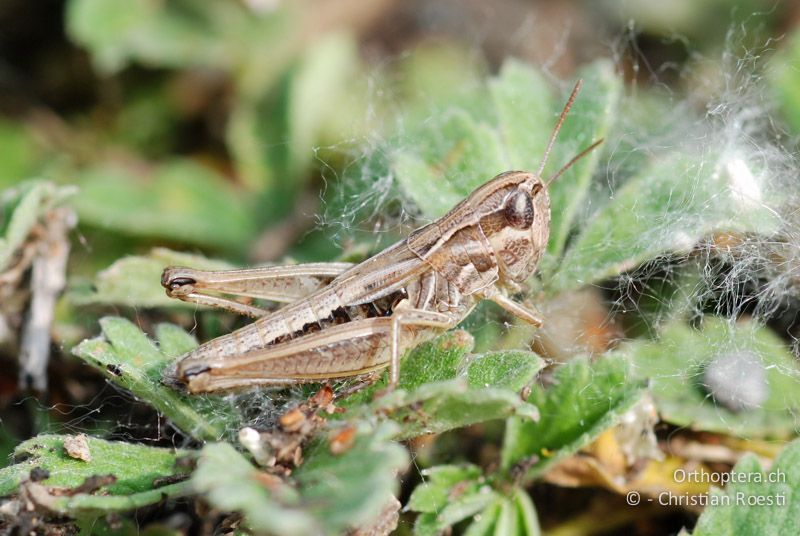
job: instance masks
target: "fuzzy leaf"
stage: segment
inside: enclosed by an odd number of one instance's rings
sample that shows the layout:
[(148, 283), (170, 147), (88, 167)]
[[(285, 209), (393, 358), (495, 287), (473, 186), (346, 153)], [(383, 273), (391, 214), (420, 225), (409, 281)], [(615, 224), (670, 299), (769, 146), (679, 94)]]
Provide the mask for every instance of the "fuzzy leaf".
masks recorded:
[(755, 455), (749, 454), (740, 460), (733, 469), (734, 476), (724, 490), (713, 488), (708, 499), (709, 505), (700, 517), (692, 534), (696, 536), (719, 536), (748, 534), (752, 536), (786, 534), (795, 534), (800, 516), (800, 441), (795, 440), (786, 447), (768, 470), (762, 467)]
[(409, 500), (408, 509), (420, 513), (415, 524), (414, 532), (416, 535), (439, 534), (447, 528), (476, 514), (498, 499), (499, 494), (487, 484), (478, 467), (469, 465), (463, 466), (439, 466), (423, 471), (423, 477), (428, 477), (428, 480), (416, 487)]
[(551, 88), (541, 72), (521, 62), (512, 59), (504, 62), (498, 76), (489, 82), (492, 99), (499, 121), (499, 128), (505, 148), (509, 169), (522, 170), (534, 170), (539, 163), (537, 160), (544, 152), (551, 133), (546, 126), (553, 122), (553, 111), (556, 105)]
[(532, 502), (527, 494), (523, 489), (515, 488), (512, 497), (504, 499), (499, 505), (499, 510), (496, 515), (496, 519), (493, 529), (493, 534), (497, 535), (522, 536), (537, 536), (541, 533), (536, 512)]
[[(469, 333), (462, 330), (454, 330), (431, 342), (425, 343), (406, 354), (401, 361), (400, 383), (399, 387), (405, 391), (412, 391), (427, 383), (452, 379), (458, 374), (459, 367), (467, 354), (473, 348), (473, 340)], [(382, 380), (350, 396), (342, 401), (341, 406), (351, 408), (360, 408), (368, 404), (374, 399), (377, 392), (385, 388), (388, 381), (388, 372)]]
[(779, 53), (770, 61), (768, 75), (771, 82), (769, 86), (783, 113), (783, 117), (796, 134), (800, 131), (800, 95), (796, 90), (800, 82), (800, 73), (797, 69), (798, 62), (800, 62), (800, 33), (795, 32)]
[(227, 270), (236, 268), (231, 264), (197, 255), (182, 253), (163, 248), (154, 248), (147, 256), (129, 256), (118, 260), (106, 269), (98, 273), (91, 288), (77, 287), (70, 290), (69, 297), (72, 302), (78, 304), (114, 304), (135, 307), (179, 307), (196, 309), (200, 306), (168, 297), (160, 283), (162, 271), (168, 266), (187, 266), (198, 269), (213, 270)]
[(466, 374), (470, 388), (476, 388), (489, 387), (508, 390), (514, 392), (518, 392), (531, 383), (532, 379), (545, 364), (536, 354), (524, 351), (497, 351), (470, 356)]
[[(606, 137), (617, 113), (618, 105), (622, 92), (622, 82), (610, 61), (601, 60), (595, 62), (580, 70), (576, 75), (584, 80), (583, 86), (563, 126), (545, 171), (544, 178), (549, 177), (590, 144)], [(551, 228), (548, 252), (556, 258), (561, 254), (581, 208), (586, 202), (591, 180), (604, 150), (601, 145), (575, 164), (550, 186), (551, 207)]]
[[(372, 405), (372, 411), (380, 413), (388, 412), (390, 417), (402, 427), (397, 438), (405, 439), (431, 433), (438, 433), (482, 422), (504, 418), (515, 415), (527, 419), (538, 419), (538, 413), (535, 406), (522, 401), (518, 393), (496, 388), (473, 388), (462, 378), (432, 383), (423, 386), (410, 393), (403, 390), (398, 390), (380, 399)], [(534, 366), (528, 369), (530, 382), (539, 367)]]
[(396, 427), (386, 423), (374, 429), (361, 428), (352, 447), (340, 454), (333, 454), (327, 442), (319, 442), (307, 451), (307, 461), (292, 474), (304, 503), (310, 505), (310, 511), (327, 532), (336, 534), (346, 527), (355, 527), (368, 524), (397, 491), (396, 474), (408, 465), (408, 456), (404, 448), (390, 440), (396, 433)]
[[(49, 477), (39, 482), (49, 487), (64, 488), (73, 488), (82, 484), (86, 478), (98, 475), (114, 475), (116, 481), (100, 489), (117, 498), (121, 506), (137, 493), (153, 493), (144, 497), (151, 497), (151, 504), (162, 499), (160, 487), (156, 492), (154, 481), (186, 473), (176, 466), (177, 457), (188, 454), (184, 451), (118, 442), (114, 442), (86, 436), (90, 460), (86, 461), (69, 456), (63, 444), (71, 436), (59, 435), (40, 435), (26, 441), (16, 447), (14, 455), (20, 462), (0, 470), (0, 496), (14, 493), (21, 482), (28, 479), (31, 470), (38, 467), (49, 471)], [(68, 509), (83, 509), (94, 504), (91, 495), (85, 495)]]
[[(498, 77), (491, 82), (492, 95), (500, 122), (499, 126), (508, 155), (509, 169), (537, 171), (552, 130), (564, 104), (560, 99), (554, 99), (550, 87), (539, 72), (524, 64), (511, 60), (504, 64)], [(583, 90), (579, 94), (560, 133), (545, 170), (544, 177), (550, 176), (581, 150), (595, 141), (605, 137), (615, 114), (622, 87), (621, 82), (610, 62), (598, 61), (581, 70), (578, 75), (584, 80)], [(551, 236), (548, 250), (556, 257), (561, 253), (575, 217), (587, 194), (592, 175), (597, 166), (601, 150), (597, 149), (572, 167), (550, 188), (551, 204)]]
[(614, 199), (595, 214), (567, 252), (558, 271), (548, 285), (553, 292), (592, 283), (634, 268), (643, 262), (665, 252), (686, 252), (692, 249), (700, 239), (715, 232), (754, 233), (772, 233), (780, 222), (765, 200), (766, 196), (762, 189), (766, 177), (735, 154), (690, 154), (680, 151), (652, 163), (642, 173), (629, 181), (614, 195)]
[[(633, 343), (621, 351), (629, 356), (635, 365), (636, 376), (648, 379), (662, 418), (675, 424), (693, 429), (752, 437), (789, 437), (794, 435), (798, 427), (797, 415), (800, 410), (800, 370), (785, 344), (769, 330), (744, 321), (733, 326), (721, 319), (706, 316), (702, 331), (695, 330), (682, 323), (676, 323), (666, 328), (658, 341)], [(708, 382), (705, 372), (712, 361), (720, 359), (720, 366), (725, 367), (725, 359), (744, 353), (754, 359), (753, 365), (761, 370), (731, 370), (728, 388), (736, 396), (742, 397), (744, 402), (755, 396), (753, 407), (732, 408), (716, 402), (709, 393)], [(754, 385), (753, 389), (766, 391), (762, 393), (736, 393), (743, 383), (743, 374), (752, 378), (757, 373), (763, 373), (763, 385)], [(729, 366), (738, 367), (741, 363), (730, 362)]]
[(505, 502), (505, 498), (500, 498), (488, 506), (479, 514), (475, 516), (475, 521), (468, 526), (464, 533), (467, 536), (499, 536), (497, 530), (497, 523), (503, 508)]
[(307, 461), (294, 472), (289, 483), (266, 478), (228, 443), (210, 444), (203, 449), (192, 483), (198, 492), (205, 493), (212, 504), (222, 510), (243, 512), (247, 524), (260, 530), (287, 535), (341, 534), (345, 528), (370, 522), (390, 497), (396, 486), (395, 473), (407, 464), (407, 455), (401, 447), (386, 440), (388, 429), (384, 428), (370, 433), (362, 429), (351, 448), (342, 454), (332, 455), (326, 443), (317, 443), (307, 455)]
[[(414, 527), (414, 535), (419, 536), (438, 535), (453, 525), (474, 516), (474, 521), (466, 529), (465, 534), (475, 536), (487, 535), (492, 536), (527, 536), (540, 534), (538, 519), (534, 505), (525, 491), (519, 488), (514, 488), (509, 496), (505, 496), (494, 490), (484, 481), (479, 468), (472, 466), (440, 466), (424, 472), (431, 476), (430, 480), (417, 487), (412, 494), (408, 508), (413, 511), (420, 512)], [(437, 479), (435, 474), (441, 470), (449, 477), (446, 479)], [(451, 473), (463, 477), (459, 480), (452, 479)]]
[(521, 388), (531, 382), (543, 365), (542, 361), (535, 353), (515, 351), (495, 352), (470, 357), (465, 363), (465, 356), (471, 347), (472, 338), (457, 330), (433, 342), (421, 345), (401, 361), (401, 377), (399, 389), (369, 404), (377, 391), (386, 388), (386, 378), (346, 400), (344, 405), (362, 412), (386, 414), (400, 426), (398, 438), (408, 438), (427, 433), (436, 433), (484, 421), (500, 419), (513, 415), (536, 419), (536, 408), (522, 401), (518, 393)]
[(497, 131), (489, 125), (474, 118), (468, 111), (458, 108), (446, 110), (437, 120), (436, 124), (427, 124), (419, 134), (417, 147), (399, 150), (393, 157), (393, 166), (400, 185), (426, 217), (435, 218), (443, 215), (476, 188), (507, 168), (507, 164)]
[(527, 469), (525, 473), (525, 481), (536, 478), (555, 462), (575, 452), (610, 427), (639, 399), (643, 385), (630, 379), (628, 362), (620, 357), (606, 356), (593, 363), (584, 358), (577, 358), (567, 364), (558, 366), (554, 373), (552, 385), (547, 388), (536, 386), (527, 401), (539, 408), (540, 418), (538, 422), (515, 418), (508, 420), (502, 455), (502, 469), (509, 472), (517, 464)]
[(259, 478), (261, 473), (240, 453), (230, 443), (213, 443), (204, 447), (201, 451), (196, 469), (191, 480), (192, 485), (197, 492), (205, 494), (209, 502), (223, 511), (241, 511), (246, 517), (248, 524), (261, 530), (287, 534), (310, 534), (314, 529), (315, 524), (312, 518), (296, 506), (299, 500), (298, 492), (288, 485), (275, 480), (269, 487)]
[(451, 499), (451, 490), (458, 485), (460, 489), (464, 484), (477, 485), (477, 481), (483, 478), (481, 469), (473, 465), (443, 465), (422, 470), (423, 482), (415, 488), (409, 500), (407, 507), (410, 511), (429, 513), (436, 513), (445, 507)]
[(229, 250), (236, 250), (247, 245), (255, 233), (249, 202), (218, 174), (206, 167), (188, 160), (175, 160), (157, 167), (147, 178), (126, 167), (109, 165), (88, 169), (79, 179), (81, 194), (75, 198), (75, 206), (83, 223), (133, 236), (155, 237)]
[[(105, 317), (100, 321), (104, 337), (84, 341), (74, 349), (73, 353), (100, 371), (114, 383), (130, 391), (172, 420), (177, 427), (198, 439), (215, 440), (222, 438), (238, 419), (236, 411), (232, 404), (219, 397), (209, 396), (186, 395), (161, 383), (161, 373), (177, 356), (165, 354), (130, 321), (117, 317)], [(157, 334), (163, 339), (162, 348), (166, 350), (186, 350), (189, 346), (188, 334), (180, 334), (178, 327), (160, 327)]]

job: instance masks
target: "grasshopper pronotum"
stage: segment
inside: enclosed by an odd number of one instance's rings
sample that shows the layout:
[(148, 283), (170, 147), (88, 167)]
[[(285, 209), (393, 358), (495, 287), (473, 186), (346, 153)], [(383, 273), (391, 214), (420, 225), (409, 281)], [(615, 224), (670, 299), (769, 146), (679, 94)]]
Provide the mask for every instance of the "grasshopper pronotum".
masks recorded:
[[(513, 171), (501, 173), (480, 187), (441, 218), (412, 232), (408, 237), (359, 264), (321, 263), (213, 272), (177, 267), (166, 268), (161, 278), (168, 295), (189, 302), (219, 307), (257, 318), (253, 323), (203, 344), (179, 358), (175, 375), (192, 392), (206, 392), (259, 385), (309, 382), (357, 376), (390, 366), (390, 389), (398, 384), (400, 358), (404, 351), (460, 323), (481, 299), (491, 300), (511, 314), (537, 327), (542, 324), (538, 314), (508, 297), (520, 291), (520, 284), (532, 275), (548, 242), (550, 226), (550, 201), (547, 186), (603, 140), (595, 141), (544, 183), (541, 174), (558, 133), (582, 84), (577, 82), (552, 133), (537, 173)], [(270, 311), (213, 294), (208, 291), (289, 303), (278, 310)]]

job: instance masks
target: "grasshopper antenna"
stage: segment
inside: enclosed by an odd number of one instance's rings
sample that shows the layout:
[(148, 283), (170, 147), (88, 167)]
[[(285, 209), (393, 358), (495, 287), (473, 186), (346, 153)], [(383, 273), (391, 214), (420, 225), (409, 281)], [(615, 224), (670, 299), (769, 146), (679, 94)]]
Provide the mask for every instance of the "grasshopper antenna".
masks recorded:
[(557, 136), (566, 118), (583, 83), (583, 79), (579, 79), (576, 83), (570, 95), (570, 96), (561, 113), (558, 121), (552, 133), (545, 151), (538, 171), (536, 175), (540, 177), (545, 167), (548, 158)]
[(589, 146), (583, 150), (574, 157), (556, 173), (545, 182), (545, 186), (547, 187), (558, 178), (573, 165), (579, 160), (585, 156), (604, 141), (602, 138), (593, 143)]

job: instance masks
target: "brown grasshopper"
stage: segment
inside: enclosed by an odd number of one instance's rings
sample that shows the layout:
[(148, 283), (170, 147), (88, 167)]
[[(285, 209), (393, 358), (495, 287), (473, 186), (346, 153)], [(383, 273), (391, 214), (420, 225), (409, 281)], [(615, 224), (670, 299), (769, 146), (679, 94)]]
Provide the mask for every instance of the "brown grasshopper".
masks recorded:
[[(408, 237), (359, 264), (321, 263), (225, 271), (203, 271), (171, 266), (163, 271), (162, 282), (168, 296), (194, 303), (219, 307), (256, 318), (256, 322), (203, 344), (181, 356), (172, 374), (195, 393), (271, 384), (312, 382), (367, 374), (389, 366), (389, 388), (398, 384), (400, 356), (408, 349), (458, 325), (482, 298), (491, 300), (511, 314), (535, 326), (542, 325), (538, 313), (512, 300), (508, 295), (520, 292), (520, 284), (532, 275), (548, 242), (550, 226), (550, 202), (547, 186), (603, 140), (595, 142), (572, 159), (545, 183), (540, 177), (558, 133), (582, 84), (577, 82), (552, 133), (537, 174), (517, 170), (500, 174), (481, 186), (441, 218), (412, 232)], [(278, 310), (270, 311), (207, 292), (289, 303)]]

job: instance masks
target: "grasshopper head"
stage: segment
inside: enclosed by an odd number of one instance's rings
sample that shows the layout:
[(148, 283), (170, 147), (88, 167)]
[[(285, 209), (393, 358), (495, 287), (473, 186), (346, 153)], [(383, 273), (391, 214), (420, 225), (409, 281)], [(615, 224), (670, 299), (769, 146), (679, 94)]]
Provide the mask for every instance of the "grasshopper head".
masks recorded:
[(538, 176), (532, 173), (519, 171), (501, 174), (488, 184), (496, 184), (495, 194), (491, 196), (496, 200), (493, 209), (479, 222), (496, 255), (499, 270), (503, 278), (519, 282), (524, 281), (533, 274), (549, 239), (550, 227), (550, 200), (546, 186)]

